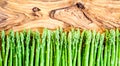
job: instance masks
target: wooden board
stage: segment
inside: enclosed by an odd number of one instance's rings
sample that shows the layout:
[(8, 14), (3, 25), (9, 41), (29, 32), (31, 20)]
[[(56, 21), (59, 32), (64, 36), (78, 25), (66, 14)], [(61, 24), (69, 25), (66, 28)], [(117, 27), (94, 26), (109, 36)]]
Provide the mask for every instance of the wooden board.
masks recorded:
[(36, 29), (40, 30), (44, 28), (52, 29), (56, 29), (60, 27), (64, 28), (66, 30), (72, 27), (76, 28), (92, 30), (103, 31), (106, 29), (110, 29), (119, 28), (120, 26), (120, 1), (102, 0), (0, 0), (0, 30), (4, 30), (8, 31), (8, 30), (12, 29), (15, 31), (20, 31), (24, 29), (31, 29), (36, 30)]

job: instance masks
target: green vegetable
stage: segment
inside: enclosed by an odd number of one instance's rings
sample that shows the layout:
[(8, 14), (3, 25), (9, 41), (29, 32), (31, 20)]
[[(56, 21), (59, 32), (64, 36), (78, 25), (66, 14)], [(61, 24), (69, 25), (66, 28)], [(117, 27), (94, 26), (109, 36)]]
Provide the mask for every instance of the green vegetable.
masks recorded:
[(39, 64), (39, 60), (40, 48), (40, 35), (38, 31), (37, 30), (35, 35), (36, 43), (36, 49), (35, 62), (35, 66), (38, 66)]
[(85, 34), (86, 39), (85, 42), (85, 48), (83, 56), (83, 61), (82, 59), (83, 63), (82, 65), (84, 66), (88, 66), (89, 58), (89, 52), (91, 40), (92, 36), (91, 37), (91, 32), (90, 31), (86, 31)]
[(103, 33), (100, 37), (100, 45), (99, 43), (98, 47), (97, 60), (97, 64), (95, 65), (100, 66), (100, 61), (102, 50), (104, 39), (104, 35)]
[(80, 37), (80, 41), (78, 45), (78, 55), (77, 59), (78, 57), (77, 64), (79, 66), (83, 65), (81, 64), (82, 60), (81, 55), (82, 44), (85, 31), (83, 31)]
[(53, 66), (53, 47), (54, 41), (53, 32), (51, 32), (51, 38), (50, 42), (51, 40), (50, 45), (50, 66)]
[(10, 54), (8, 62), (8, 66), (12, 66), (13, 53), (13, 49), (14, 39), (14, 32), (12, 31), (11, 30), (9, 34), (10, 40)]
[(34, 63), (34, 56), (35, 50), (34, 52), (35, 48), (35, 35), (33, 31), (32, 36), (32, 43), (30, 49), (30, 53), (31, 51), (30, 56), (30, 66), (35, 66), (33, 65)]
[(0, 65), (1, 66), (2, 66), (2, 55), (1, 54), (2, 54), (0, 50)]
[(89, 62), (90, 60), (89, 65), (92, 66), (93, 66), (93, 58), (94, 52), (95, 40), (96, 33), (97, 32), (93, 31), (92, 36), (92, 40), (90, 50), (90, 58)]
[(111, 64), (110, 62), (111, 66), (114, 66), (115, 64), (115, 31), (114, 30), (110, 30), (111, 37), (109, 42), (111, 43), (111, 60), (110, 58), (111, 62)]
[(74, 52), (73, 55), (74, 53), (73, 60), (73, 65), (71, 66), (76, 66), (77, 56), (78, 52), (77, 49), (78, 51), (78, 46), (80, 35), (80, 31), (78, 30), (76, 31), (75, 31), (73, 35), (75, 35), (73, 37), (74, 43), (72, 44), (74, 44), (73, 48)]
[(104, 66), (107, 66), (107, 56), (108, 54), (107, 53), (108, 49), (107, 51), (108, 45), (107, 46), (108, 41), (108, 34), (109, 36), (108, 31), (106, 31), (105, 38), (105, 42), (104, 53), (104, 57), (103, 62), (104, 60)]
[(16, 40), (17, 46), (17, 50), (18, 54), (17, 52), (18, 60), (18, 66), (22, 66), (22, 62), (21, 51), (20, 38), (19, 34), (20, 33), (16, 32)]
[(51, 65), (49, 64), (50, 60), (50, 56), (49, 58), (50, 54), (50, 50), (51, 38), (51, 33), (48, 29), (47, 35), (47, 39), (46, 52), (46, 66), (47, 66)]
[(5, 55), (5, 33), (6, 32), (2, 31), (1, 40), (2, 38), (2, 57), (4, 61)]
[(22, 51), (21, 49), (22, 62), (22, 66), (26, 66), (24, 65), (25, 63), (24, 64), (25, 60), (25, 53), (24, 42), (24, 38), (25, 40), (23, 32), (20, 33), (20, 39), (21, 47)]
[(115, 45), (116, 50), (115, 57), (115, 66), (119, 65), (118, 64), (118, 52), (119, 40), (119, 30), (117, 28), (116, 33), (116, 45), (115, 43), (116, 47)]
[[(112, 39), (111, 33), (108, 34), (108, 38), (107, 47), (108, 45), (107, 51), (107, 55), (108, 53), (107, 58), (107, 66), (111, 66), (111, 60), (110, 62), (111, 52), (111, 41), (112, 43), (111, 37)], [(107, 33), (106, 32), (106, 34), (107, 34)]]
[(96, 60), (97, 50), (100, 38), (100, 33), (97, 33), (95, 39), (95, 44), (94, 48), (93, 61), (93, 66), (96, 66)]
[(45, 55), (45, 47), (47, 34), (47, 29), (44, 29), (42, 36), (42, 43), (40, 47), (40, 66), (44, 66), (45, 60), (44, 61), (45, 57), (44, 59)]
[(60, 50), (59, 45), (60, 47), (60, 40), (59, 42), (60, 39), (59, 32), (58, 28), (55, 33), (55, 42), (56, 40), (55, 45), (55, 61), (54, 65), (57, 66), (59, 66), (60, 62)]
[(7, 40), (6, 38), (7, 41), (6, 46), (6, 50), (4, 62), (4, 66), (5, 66), (9, 65), (7, 64), (9, 52), (9, 49), (10, 45), (9, 47), (10, 43), (10, 39), (8, 35), (7, 36)]
[[(119, 52), (118, 55), (118, 66), (120, 66), (120, 41), (119, 39), (118, 51)], [(119, 34), (120, 35), (120, 31)], [(119, 37), (120, 40), (120, 36)]]
[(71, 51), (72, 51), (71, 47), (72, 41), (72, 34), (73, 33), (69, 32), (68, 37), (68, 66), (72, 66), (72, 55)]
[(25, 57), (25, 66), (29, 66), (29, 47), (30, 39), (30, 35), (31, 31), (29, 30), (27, 33), (26, 42), (25, 40), (26, 47), (26, 49), (25, 54), (26, 52)]
[(65, 47), (64, 45), (65, 48), (64, 53), (65, 51), (64, 55), (65, 53), (65, 66), (69, 65), (68, 64), (68, 56), (67, 49), (68, 47), (67, 42), (68, 44), (67, 39), (67, 33), (65, 31), (64, 41)]

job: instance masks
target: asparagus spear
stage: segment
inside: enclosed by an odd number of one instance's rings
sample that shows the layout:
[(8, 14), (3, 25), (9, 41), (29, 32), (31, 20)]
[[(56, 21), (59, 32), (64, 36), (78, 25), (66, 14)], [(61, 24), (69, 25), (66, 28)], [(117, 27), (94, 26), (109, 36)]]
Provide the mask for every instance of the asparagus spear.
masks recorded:
[(104, 35), (103, 33), (100, 37), (100, 43), (98, 47), (97, 60), (97, 66), (100, 66), (100, 57), (102, 52), (102, 48), (104, 40)]
[(97, 65), (96, 64), (96, 57), (98, 45), (100, 38), (100, 33), (97, 33), (95, 39), (95, 44), (94, 48), (93, 61), (93, 66)]
[(73, 50), (71, 50), (72, 38), (72, 34), (73, 33), (69, 32), (68, 37), (68, 66), (72, 66), (72, 55), (71, 51)]
[(119, 30), (117, 28), (116, 33), (116, 42), (115, 46), (116, 44), (115, 48), (116, 46), (116, 51), (115, 56), (116, 54), (115, 59), (115, 66), (119, 65), (118, 64), (118, 51), (119, 39)]
[(62, 63), (62, 66), (67, 66), (67, 42), (66, 37), (67, 39), (66, 34), (66, 32), (64, 32), (63, 34), (62, 32), (63, 40), (62, 48), (63, 46), (62, 51), (62, 61), (61, 59)]
[(55, 33), (55, 41), (56, 39), (55, 48), (55, 61), (54, 65), (57, 66), (59, 66), (60, 60), (60, 50), (59, 45), (60, 47), (60, 40), (59, 42), (60, 38), (59, 33), (60, 35), (58, 28)]
[(0, 50), (0, 65), (0, 66), (4, 66), (2, 64), (2, 55), (1, 54), (2, 54)]
[(60, 48), (59, 46), (60, 50), (60, 66), (61, 66), (63, 61), (64, 61), (64, 58), (62, 57), (64, 53), (63, 46), (63, 42), (64, 38), (62, 28), (60, 28), (59, 32), (60, 30)]
[(51, 33), (48, 29), (47, 36), (47, 42), (46, 55), (46, 66), (47, 66), (51, 65), (49, 64), (50, 58), (49, 60), (50, 56), (49, 58), (50, 54), (50, 50), (51, 38)]
[(39, 59), (40, 55), (39, 57), (40, 51), (40, 35), (38, 31), (37, 30), (35, 35), (36, 43), (36, 49), (35, 62), (35, 66), (38, 66), (39, 62)]
[[(31, 48), (30, 61), (30, 66), (33, 66), (34, 60), (34, 54), (35, 50), (34, 52), (35, 48), (35, 35), (33, 31), (32, 36), (32, 44)], [(38, 57), (38, 59), (39, 59), (39, 58)]]
[(88, 66), (89, 55), (89, 51), (91, 40), (92, 36), (91, 35), (91, 31), (86, 31), (85, 35), (86, 37), (85, 46), (85, 50), (83, 56), (83, 61), (82, 59), (83, 63), (83, 66)]
[(20, 41), (20, 37), (18, 32), (16, 32), (16, 37), (17, 49), (18, 55), (17, 53), (18, 59), (18, 66), (22, 66), (22, 61), (21, 58), (22, 60), (21, 55), (21, 50)]
[(100, 66), (101, 66), (105, 65), (103, 63), (103, 47), (105, 46), (102, 46), (102, 50), (100, 60)]
[(73, 38), (75, 38), (75, 30), (73, 28), (71, 31), (72, 35), (71, 40), (72, 40), (71, 47), (72, 52), (71, 50), (72, 54), (72, 63), (73, 61), (72, 66), (74, 64), (73, 60), (74, 62), (75, 50), (75, 46), (76, 48), (75, 41), (77, 41)]
[(110, 61), (111, 59), (111, 64), (110, 62), (111, 66), (114, 66), (115, 60), (115, 31), (114, 30), (110, 30), (111, 38), (110, 37), (111, 49), (111, 57)]
[(40, 53), (40, 66), (44, 66), (44, 62), (45, 62), (44, 58), (45, 54), (44, 51), (45, 53), (45, 47), (47, 34), (47, 29), (44, 29), (42, 36), (42, 42), (40, 50), (41, 50)]
[(53, 45), (54, 41), (53, 32), (51, 32), (51, 37), (50, 50), (50, 66), (53, 66), (53, 59), (54, 61), (53, 56)]
[(65, 40), (64, 37), (65, 39), (65, 33), (62, 33), (63, 38), (63, 42), (61, 52), (62, 50), (62, 55), (61, 62), (62, 66), (65, 66), (66, 65), (65, 56), (65, 42), (64, 44)]
[(78, 47), (78, 46), (80, 35), (80, 31), (78, 29), (76, 32), (75, 30), (74, 38), (75, 42), (74, 47), (75, 48), (74, 52), (73, 65), (74, 66), (76, 66), (77, 57), (78, 51), (77, 53)]
[(16, 53), (15, 55), (15, 61), (14, 66), (18, 66), (18, 58)]
[(89, 62), (90, 60), (89, 65), (92, 66), (93, 66), (93, 59), (94, 51), (95, 39), (96, 33), (97, 32), (93, 31), (92, 36), (93, 37), (92, 40), (90, 50), (90, 58)]
[(1, 40), (2, 38), (2, 57), (4, 61), (5, 53), (5, 33), (6, 32), (2, 31)]
[(62, 51), (62, 59), (61, 57), (62, 60), (61, 61), (62, 65), (60, 66), (65, 66), (65, 53), (64, 55), (65, 51), (63, 49)]
[[(120, 41), (119, 40), (118, 51), (118, 66), (120, 66)], [(119, 31), (119, 35), (120, 36), (120, 33)], [(119, 36), (119, 39), (120, 38), (120, 37)]]
[(109, 41), (107, 43), (108, 46), (107, 51), (108, 49), (107, 54), (108, 52), (107, 61), (107, 66), (111, 66), (110, 63), (111, 65), (110, 61), (111, 51), (111, 40), (112, 36), (111, 38), (111, 33), (108, 34), (108, 39)]
[(104, 53), (104, 57), (103, 62), (104, 60), (104, 66), (108, 65), (107, 64), (107, 57), (108, 53), (107, 55), (108, 48), (107, 50), (108, 46), (107, 44), (109, 40), (108, 39), (109, 33), (108, 35), (108, 30), (106, 30), (106, 32), (105, 37), (106, 35), (105, 40), (106, 40), (105, 43)]
[(22, 31), (20, 34), (20, 40), (22, 52), (21, 51), (22, 57), (22, 66), (24, 66), (25, 62), (24, 64), (25, 58), (25, 53), (24, 49), (25, 51), (24, 44), (24, 38), (25, 40), (24, 35)]
[(67, 61), (68, 57), (67, 59), (68, 55), (67, 50), (68, 47), (67, 42), (68, 44), (67, 39), (67, 33), (65, 32), (64, 42), (65, 46), (65, 66), (67, 66), (68, 60)]
[(82, 44), (85, 31), (83, 31), (80, 37), (80, 41), (78, 45), (78, 55), (77, 66), (81, 66), (82, 65), (81, 61), (82, 62), (81, 54)]
[(25, 60), (25, 66), (29, 66), (29, 47), (30, 39), (30, 35), (31, 31), (29, 30), (27, 33), (26, 41), (25, 42), (26, 46), (26, 50), (25, 53), (26, 51)]
[(8, 66), (12, 66), (12, 62), (13, 50), (13, 46), (12, 46), (14, 42), (14, 32), (12, 31), (11, 30), (9, 34), (10, 40), (10, 54), (8, 62)]
[(8, 34), (6, 39), (7, 41), (6, 46), (6, 50), (4, 62), (4, 66), (7, 66), (8, 56), (9, 52), (9, 48), (10, 40)]

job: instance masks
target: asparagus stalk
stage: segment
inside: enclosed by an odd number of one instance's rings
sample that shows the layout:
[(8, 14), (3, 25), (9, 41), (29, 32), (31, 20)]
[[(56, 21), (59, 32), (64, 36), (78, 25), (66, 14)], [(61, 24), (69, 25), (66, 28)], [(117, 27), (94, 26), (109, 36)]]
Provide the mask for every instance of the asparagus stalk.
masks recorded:
[(18, 66), (22, 66), (21, 54), (21, 50), (20, 41), (20, 37), (18, 32), (16, 32), (16, 40), (17, 46), (17, 50), (18, 54), (17, 52), (18, 60)]
[(60, 38), (59, 33), (60, 35), (58, 28), (55, 33), (55, 41), (56, 39), (55, 48), (55, 64), (53, 65), (58, 66), (59, 66), (60, 62), (60, 50), (59, 45), (60, 47), (60, 40), (59, 42)]
[(16, 53), (15, 55), (15, 61), (14, 66), (18, 66), (18, 58)]
[(5, 53), (5, 33), (6, 32), (2, 31), (1, 40), (2, 38), (2, 57), (4, 61)]
[(64, 61), (63, 54), (64, 56), (64, 49), (63, 44), (64, 38), (63, 34), (64, 34), (62, 30), (62, 28), (60, 28), (59, 32), (60, 30), (60, 66), (61, 66), (63, 61)]
[(54, 42), (54, 36), (52, 31), (51, 33), (51, 37), (50, 50), (50, 66), (53, 66), (53, 59), (54, 61), (53, 56), (53, 48), (54, 44), (53, 46)]
[(27, 33), (26, 41), (25, 42), (26, 46), (26, 50), (25, 53), (26, 51), (25, 60), (25, 66), (29, 66), (29, 47), (30, 39), (30, 35), (31, 31), (29, 30)]
[[(120, 41), (119, 40), (118, 51), (119, 52), (118, 55), (118, 66), (120, 66)], [(119, 35), (120, 36), (120, 33), (119, 31)], [(120, 37), (119, 36), (119, 39), (120, 38)]]
[(8, 66), (12, 66), (12, 61), (13, 63), (12, 59), (13, 53), (13, 46), (12, 46), (14, 43), (14, 32), (12, 31), (11, 30), (9, 35), (10, 39), (10, 54), (8, 62)]
[(30, 66), (33, 66), (34, 60), (34, 54), (35, 50), (34, 52), (35, 48), (35, 35), (33, 31), (32, 36), (32, 44), (30, 52), (31, 52), (30, 57)]
[(110, 32), (108, 35), (108, 40), (109, 40), (107, 44), (108, 46), (107, 50), (108, 48), (107, 54), (108, 52), (107, 61), (107, 65), (110, 66), (111, 66), (110, 60), (111, 54), (111, 41), (112, 43), (111, 39), (112, 37)]
[(2, 54), (0, 50), (0, 65), (0, 66), (4, 66), (2, 64), (2, 55), (1, 54)]
[(64, 42), (65, 46), (65, 66), (67, 66), (68, 60), (67, 61), (68, 57), (67, 59), (68, 55), (67, 50), (68, 47), (67, 42), (68, 44), (67, 39), (67, 33), (65, 32)]
[(25, 53), (24, 49), (25, 51), (24, 44), (24, 38), (25, 40), (24, 35), (22, 31), (20, 34), (20, 40), (22, 52), (21, 51), (22, 57), (22, 66), (26, 66), (24, 65), (25, 63), (24, 64), (25, 59)]
[(67, 60), (66, 57), (68, 57), (64, 54), (66, 54), (65, 50), (66, 52), (66, 42), (65, 44), (66, 40), (66, 36), (65, 38), (66, 33), (62, 33), (63, 38), (63, 42), (62, 47), (63, 47), (62, 50), (62, 56), (61, 63), (62, 61), (62, 66), (66, 66), (67, 62), (65, 61)]
[(50, 58), (49, 60), (50, 56), (49, 58), (50, 54), (50, 50), (51, 38), (51, 33), (48, 29), (47, 36), (47, 42), (46, 55), (46, 66), (47, 66), (51, 65), (49, 64)]
[(104, 40), (104, 35), (103, 33), (100, 37), (100, 43), (98, 47), (97, 60), (97, 66), (100, 66), (100, 59), (102, 51), (102, 48)]
[(83, 31), (80, 37), (80, 41), (78, 45), (78, 55), (77, 66), (81, 66), (82, 65), (81, 61), (82, 63), (81, 52), (83, 40), (84, 35), (85, 31)]
[(100, 38), (100, 33), (97, 33), (95, 39), (95, 44), (94, 48), (93, 61), (93, 66), (97, 65), (96, 64), (96, 58), (97, 50)]
[(89, 51), (91, 40), (92, 36), (91, 35), (91, 31), (86, 31), (85, 35), (86, 37), (85, 46), (85, 50), (83, 56), (83, 61), (82, 59), (83, 63), (83, 66), (88, 66), (89, 56)]
[(110, 44), (111, 42), (111, 60), (110, 58), (111, 62), (111, 66), (114, 66), (115, 62), (115, 31), (114, 30), (110, 30), (111, 37), (110, 42), (111, 40)]
[(69, 32), (68, 37), (68, 66), (72, 66), (72, 55), (71, 51), (73, 50), (71, 50), (72, 38), (72, 34), (73, 33)]
[(90, 50), (90, 58), (89, 62), (90, 60), (89, 65), (92, 66), (93, 66), (93, 58), (94, 52), (95, 40), (96, 33), (97, 32), (93, 31), (92, 36), (93, 37), (92, 40)]
[(103, 47), (105, 46), (102, 46), (102, 51), (100, 59), (100, 66), (101, 66), (105, 65), (103, 63)]
[(72, 54), (72, 66), (74, 64), (73, 60), (74, 62), (75, 50), (75, 41), (77, 41), (73, 38), (75, 38), (75, 30), (73, 28), (71, 31), (72, 35), (71, 40), (72, 38), (71, 48), (72, 52), (71, 50)]
[(6, 50), (4, 62), (4, 66), (7, 66), (8, 59), (9, 49), (10, 40), (8, 34), (6, 39), (7, 41), (6, 46)]
[(62, 66), (65, 66), (65, 53), (64, 55), (65, 51), (63, 49), (62, 52), (62, 59), (61, 57), (62, 61), (61, 59)]
[(107, 50), (108, 46), (107, 44), (108, 42), (108, 34), (109, 36), (108, 31), (106, 31), (105, 37), (106, 35), (105, 40), (106, 40), (105, 43), (104, 53), (104, 57), (103, 62), (104, 60), (104, 66), (107, 66), (107, 57), (108, 53), (107, 55), (108, 48)]
[(45, 60), (44, 61), (45, 57), (44, 59), (45, 55), (45, 52), (44, 54), (45, 50), (45, 47), (47, 34), (47, 29), (44, 29), (42, 36), (42, 42), (40, 50), (40, 66), (44, 66)]
[(116, 53), (115, 56), (116, 54), (115, 59), (115, 66), (119, 65), (118, 64), (118, 52), (119, 40), (119, 30), (117, 28), (116, 33), (116, 45), (115, 43), (116, 47), (115, 45), (116, 49)]
[(80, 35), (80, 31), (78, 29), (76, 32), (75, 30), (74, 39), (75, 40), (74, 49), (75, 49), (74, 52), (73, 65), (74, 66), (76, 66), (77, 56), (78, 52), (77, 49), (78, 51), (78, 46)]
[(40, 55), (39, 57), (40, 51), (40, 36), (39, 32), (36, 32), (35, 36), (36, 34), (35, 38), (37, 43), (36, 44), (36, 49), (35, 62), (35, 66), (38, 66), (39, 62), (39, 59)]

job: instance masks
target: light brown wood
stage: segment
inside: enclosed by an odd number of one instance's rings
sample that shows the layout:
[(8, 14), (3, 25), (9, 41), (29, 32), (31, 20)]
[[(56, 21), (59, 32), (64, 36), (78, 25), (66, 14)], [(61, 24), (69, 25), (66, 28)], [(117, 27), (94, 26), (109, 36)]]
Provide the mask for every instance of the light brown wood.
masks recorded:
[(24, 29), (31, 29), (35, 30), (37, 29), (39, 30), (43, 28), (54, 29), (61, 27), (65, 29), (69, 29), (71, 27), (83, 29), (93, 30), (102, 31), (106, 29), (110, 29), (119, 28), (120, 26), (120, 1), (104, 0), (0, 0), (0, 30), (4, 30), (8, 31), (8, 30), (12, 29), (15, 31), (20, 31)]

